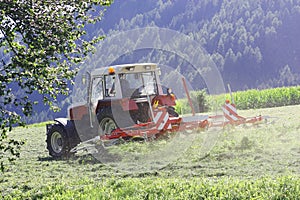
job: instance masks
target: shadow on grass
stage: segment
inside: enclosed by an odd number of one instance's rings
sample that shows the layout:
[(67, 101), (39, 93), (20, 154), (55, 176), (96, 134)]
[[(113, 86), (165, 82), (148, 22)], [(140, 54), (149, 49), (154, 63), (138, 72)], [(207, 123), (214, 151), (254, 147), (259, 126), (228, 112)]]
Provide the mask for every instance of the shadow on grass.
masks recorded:
[(68, 162), (78, 162), (80, 164), (102, 164), (102, 162), (97, 159), (92, 155), (91, 154), (88, 154), (84, 155), (72, 155), (67, 157), (59, 158), (54, 158), (50, 156), (44, 157), (38, 157), (38, 159), (36, 160), (43, 162), (61, 161)]

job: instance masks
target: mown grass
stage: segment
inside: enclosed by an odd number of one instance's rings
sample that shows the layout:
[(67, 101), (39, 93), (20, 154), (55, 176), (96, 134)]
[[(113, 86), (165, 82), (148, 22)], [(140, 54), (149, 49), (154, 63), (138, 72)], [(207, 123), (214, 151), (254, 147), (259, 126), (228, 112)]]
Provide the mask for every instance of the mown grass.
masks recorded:
[[(11, 137), (15, 137), (27, 141), (22, 150), (21, 157), (14, 165), (9, 165), (7, 171), (0, 176), (0, 190), (2, 199), (252, 199), (296, 199), (300, 196), (299, 192), (300, 174), (300, 124), (299, 120), (300, 106), (287, 106), (275, 108), (248, 110), (239, 111), (240, 115), (248, 117), (255, 116), (259, 114), (275, 117), (270, 119), (277, 120), (273, 123), (254, 126), (243, 126), (221, 129), (212, 129), (198, 133), (202, 139), (200, 143), (195, 142), (187, 149), (178, 154), (176, 159), (171, 160), (169, 164), (159, 168), (149, 169), (144, 171), (124, 170), (100, 162), (88, 154), (79, 154), (67, 160), (54, 160), (48, 156), (45, 140), (45, 127), (38, 125), (25, 128), (17, 128), (11, 133)], [(191, 135), (187, 134), (181, 137), (182, 141), (195, 136), (196, 132)], [(130, 143), (119, 147), (130, 149)], [(161, 160), (164, 155), (152, 159)], [(178, 148), (174, 145), (174, 151)]]
[(286, 176), (275, 178), (266, 177), (253, 180), (240, 180), (229, 178), (221, 178), (216, 180), (205, 178), (182, 179), (172, 178), (163, 179), (155, 177), (153, 178), (110, 178), (105, 180), (93, 181), (81, 181), (77, 182), (71, 186), (63, 184), (53, 185), (29, 192), (16, 192), (14, 195), (15, 198), (31, 198), (35, 199), (39, 198), (50, 199), (297, 199), (300, 194), (300, 177)]

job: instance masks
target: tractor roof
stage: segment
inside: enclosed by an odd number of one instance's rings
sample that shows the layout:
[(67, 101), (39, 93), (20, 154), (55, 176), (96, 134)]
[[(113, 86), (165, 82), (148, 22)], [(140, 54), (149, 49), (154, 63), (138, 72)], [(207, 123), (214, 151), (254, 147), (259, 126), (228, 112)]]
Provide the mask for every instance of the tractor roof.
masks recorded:
[(101, 75), (107, 75), (113, 73), (117, 74), (128, 73), (135, 73), (151, 71), (155, 71), (157, 68), (157, 64), (153, 63), (136, 63), (134, 64), (130, 64), (116, 65), (107, 67), (103, 67), (93, 70), (91, 73), (92, 76)]

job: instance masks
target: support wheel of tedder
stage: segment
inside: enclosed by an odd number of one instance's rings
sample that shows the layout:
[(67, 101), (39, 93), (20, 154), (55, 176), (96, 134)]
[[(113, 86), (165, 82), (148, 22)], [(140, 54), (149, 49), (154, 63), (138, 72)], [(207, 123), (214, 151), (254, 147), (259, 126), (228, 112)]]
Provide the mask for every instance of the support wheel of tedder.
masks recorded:
[(58, 124), (54, 124), (48, 131), (47, 134), (47, 138), (46, 140), (47, 144), (47, 148), (49, 152), (49, 156), (50, 155), (55, 158), (59, 158), (68, 157), (70, 154), (70, 145), (68, 139), (67, 133), (66, 132), (62, 126)]

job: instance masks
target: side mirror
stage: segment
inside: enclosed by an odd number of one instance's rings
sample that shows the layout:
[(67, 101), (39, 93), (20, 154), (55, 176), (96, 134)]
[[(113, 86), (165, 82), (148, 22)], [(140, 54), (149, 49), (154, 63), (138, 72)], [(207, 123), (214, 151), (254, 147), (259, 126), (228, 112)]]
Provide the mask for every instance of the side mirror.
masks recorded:
[(158, 75), (161, 76), (162, 72), (161, 74), (161, 70), (162, 69), (158, 68)]
[(87, 85), (86, 84), (87, 75), (85, 73), (83, 76), (82, 74), (81, 81), (83, 85)]

